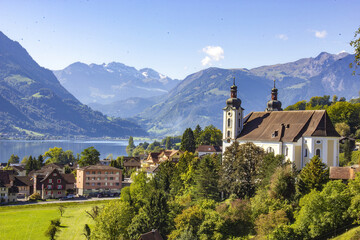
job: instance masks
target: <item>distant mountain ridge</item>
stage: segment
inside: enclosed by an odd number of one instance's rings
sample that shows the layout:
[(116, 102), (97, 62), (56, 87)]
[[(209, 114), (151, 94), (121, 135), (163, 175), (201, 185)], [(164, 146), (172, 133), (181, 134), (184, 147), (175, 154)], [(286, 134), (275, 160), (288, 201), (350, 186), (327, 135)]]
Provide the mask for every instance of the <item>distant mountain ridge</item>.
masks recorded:
[(143, 136), (148, 134), (137, 125), (129, 121), (118, 119), (114, 119), (108, 118), (99, 112), (94, 111), (87, 106), (81, 103), (61, 85), (57, 79), (51, 71), (39, 66), (19, 43), (11, 40), (0, 31), (0, 137), (23, 137), (30, 136), (34, 137), (49, 136), (80, 136), (101, 137), (105, 136), (118, 137), (125, 137), (131, 135)]
[(78, 62), (70, 65), (63, 70), (53, 71), (56, 76), (64, 87), (75, 96), (84, 104), (94, 103), (104, 105), (134, 97), (138, 97), (147, 98), (167, 94), (169, 90), (175, 87), (179, 82), (178, 80), (174, 80), (150, 68), (144, 68), (139, 70), (121, 63), (115, 62), (100, 65), (94, 64), (86, 64)]
[(301, 100), (307, 100), (314, 96), (335, 95), (349, 99), (357, 96), (360, 89), (360, 79), (352, 75), (352, 71), (349, 67), (349, 63), (353, 62), (355, 56), (347, 53), (331, 54), (323, 52), (314, 58), (305, 58), (294, 62), (260, 67), (252, 69), (231, 69), (209, 68), (190, 75), (172, 90), (155, 105), (144, 110), (137, 118), (150, 133), (156, 135), (174, 135), (182, 133), (186, 127), (195, 127), (198, 123), (203, 127), (211, 123), (222, 130), (222, 110), (229, 95), (233, 77), (235, 77), (238, 88), (238, 96), (242, 101), (242, 106), (247, 114), (252, 111), (264, 111), (267, 102), (270, 98), (270, 94), (273, 83), (276, 79), (276, 86), (279, 90), (279, 99), (284, 107)]

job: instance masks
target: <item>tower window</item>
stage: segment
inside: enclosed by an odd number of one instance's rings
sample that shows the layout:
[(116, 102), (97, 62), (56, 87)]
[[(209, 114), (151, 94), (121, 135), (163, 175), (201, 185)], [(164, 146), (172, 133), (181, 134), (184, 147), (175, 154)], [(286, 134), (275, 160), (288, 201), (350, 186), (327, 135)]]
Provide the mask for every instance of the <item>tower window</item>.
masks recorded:
[(227, 137), (230, 137), (230, 131), (227, 132)]
[(288, 147), (286, 147), (285, 150), (285, 156), (288, 156)]
[(239, 127), (241, 127), (241, 122), (239, 118), (238, 123)]
[(307, 157), (308, 153), (307, 155), (308, 152), (306, 148), (305, 150), (304, 157)]
[(228, 126), (229, 128), (231, 124), (230, 121), (230, 117), (228, 120)]
[(320, 149), (316, 149), (316, 154), (320, 159), (321, 155), (321, 150)]

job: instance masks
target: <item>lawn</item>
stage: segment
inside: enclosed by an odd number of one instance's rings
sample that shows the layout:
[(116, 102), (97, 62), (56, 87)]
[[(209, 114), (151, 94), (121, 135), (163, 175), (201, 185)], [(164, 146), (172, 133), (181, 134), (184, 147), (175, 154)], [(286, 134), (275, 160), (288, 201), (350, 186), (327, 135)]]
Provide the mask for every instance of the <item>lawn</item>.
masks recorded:
[(58, 208), (60, 204), (50, 204), (36, 205), (18, 206), (0, 207), (0, 239), (15, 240), (49, 239), (44, 234), (50, 223), (50, 220), (60, 218), (61, 222), (61, 231), (56, 239), (71, 240), (80, 239), (84, 239), (86, 238), (82, 235), (84, 226), (86, 224), (93, 225), (93, 220), (86, 215), (85, 210), (91, 210), (92, 207), (97, 205), (100, 206), (106, 204), (107, 201), (95, 201), (93, 202), (69, 203), (61, 204), (66, 207), (63, 217), (61, 217)]
[(356, 227), (355, 227), (348, 231), (344, 233), (343, 234), (331, 239), (332, 240), (356, 240), (360, 239), (360, 226)]

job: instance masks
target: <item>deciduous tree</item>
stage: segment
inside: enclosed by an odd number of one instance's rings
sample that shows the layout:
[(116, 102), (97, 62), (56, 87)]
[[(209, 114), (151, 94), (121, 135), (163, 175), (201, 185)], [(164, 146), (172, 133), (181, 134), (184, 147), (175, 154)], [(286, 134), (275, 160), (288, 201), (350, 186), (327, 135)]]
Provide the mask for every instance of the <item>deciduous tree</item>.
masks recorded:
[(78, 163), (79, 163), (80, 167), (91, 165), (95, 165), (100, 162), (100, 157), (99, 159), (100, 154), (94, 147), (91, 147), (84, 149), (81, 154), (81, 157)]

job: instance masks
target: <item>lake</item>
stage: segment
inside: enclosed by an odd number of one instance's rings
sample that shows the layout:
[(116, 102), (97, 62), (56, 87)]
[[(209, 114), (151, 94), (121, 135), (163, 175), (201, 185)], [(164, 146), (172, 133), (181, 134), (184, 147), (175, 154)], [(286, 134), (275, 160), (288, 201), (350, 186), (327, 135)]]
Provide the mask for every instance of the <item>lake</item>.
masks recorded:
[[(110, 154), (113, 154), (114, 158), (118, 156), (126, 156), (126, 147), (128, 144), (128, 140), (116, 140), (112, 141), (100, 140), (0, 140), (0, 162), (7, 162), (11, 155), (12, 154), (18, 155), (21, 161), (23, 157), (32, 155), (37, 157), (41, 154), (43, 154), (51, 148), (56, 147), (61, 147), (64, 151), (69, 150), (73, 151), (75, 158), (77, 153), (81, 153), (84, 149), (92, 146), (100, 152), (100, 159), (104, 158)], [(139, 144), (142, 141), (134, 141), (135, 145)]]

